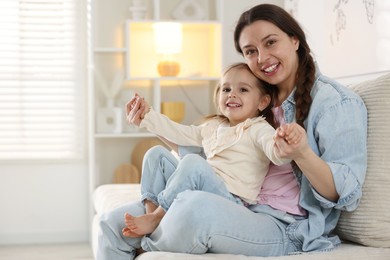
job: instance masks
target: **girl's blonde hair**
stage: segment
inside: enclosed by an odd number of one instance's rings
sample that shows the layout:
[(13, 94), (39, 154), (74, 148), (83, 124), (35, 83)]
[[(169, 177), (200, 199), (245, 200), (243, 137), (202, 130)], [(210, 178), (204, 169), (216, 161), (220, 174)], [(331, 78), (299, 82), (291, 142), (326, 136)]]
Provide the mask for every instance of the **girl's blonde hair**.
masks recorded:
[[(225, 68), (223, 72), (221, 79), (230, 71), (234, 69), (241, 70), (246, 70), (252, 74), (257, 80), (257, 86), (260, 91), (262, 95), (268, 95), (271, 97), (271, 101), (269, 105), (263, 110), (259, 112), (258, 116), (263, 116), (266, 120), (271, 126), (275, 127), (274, 114), (273, 116), (272, 110), (275, 88), (269, 84), (257, 78), (252, 72), (249, 67), (246, 63), (235, 63)], [(218, 101), (218, 96), (221, 89), (221, 81), (219, 81), (214, 91), (214, 96), (213, 98), (214, 104), (217, 110), (217, 114), (206, 116), (205, 119), (216, 118), (216, 117), (220, 118), (227, 119), (219, 110)]]

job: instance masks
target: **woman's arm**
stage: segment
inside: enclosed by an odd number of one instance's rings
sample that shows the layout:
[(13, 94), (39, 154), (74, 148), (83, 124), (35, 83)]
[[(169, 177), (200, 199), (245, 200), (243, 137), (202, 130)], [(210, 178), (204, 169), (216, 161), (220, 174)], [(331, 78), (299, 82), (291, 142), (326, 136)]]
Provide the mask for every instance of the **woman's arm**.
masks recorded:
[[(333, 178), (333, 175), (327, 163), (314, 153), (308, 144), (305, 130), (297, 124), (295, 124), (294, 128), (289, 129), (288, 125), (284, 125), (278, 128), (275, 138), (275, 142), (281, 156), (284, 157), (290, 158), (295, 161), (295, 162), (302, 172), (308, 179), (317, 192), (327, 199), (334, 202), (338, 200), (339, 196), (337, 192)], [(291, 142), (289, 136), (293, 134), (301, 136), (297, 141)]]
[(334, 181), (332, 173), (328, 164), (313, 152), (311, 148), (307, 145), (307, 149), (303, 149), (295, 158), (294, 160), (297, 165), (301, 170), (303, 174), (307, 177), (309, 181), (317, 192), (327, 199), (331, 201), (336, 202), (339, 198)]

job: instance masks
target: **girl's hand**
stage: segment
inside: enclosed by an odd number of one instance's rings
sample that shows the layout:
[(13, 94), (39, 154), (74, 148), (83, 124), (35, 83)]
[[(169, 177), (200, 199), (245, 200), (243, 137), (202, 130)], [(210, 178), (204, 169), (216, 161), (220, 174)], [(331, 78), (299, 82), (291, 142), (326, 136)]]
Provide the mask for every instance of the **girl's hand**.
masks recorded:
[(306, 135), (305, 130), (300, 126), (296, 123), (290, 123), (292, 124), (287, 124), (280, 126), (277, 130), (279, 136), (285, 139), (285, 141), (289, 144), (295, 144), (299, 143), (302, 138), (303, 135)]
[(134, 97), (126, 104), (126, 120), (129, 124), (133, 124), (139, 126), (141, 122), (145, 115), (149, 110), (150, 109), (148, 103), (136, 93), (135, 93)]
[(308, 147), (307, 139), (305, 129), (296, 123), (289, 124), (283, 125), (277, 128), (274, 139), (279, 155), (283, 158), (288, 158), (293, 160), (299, 156), (302, 156), (304, 152)]

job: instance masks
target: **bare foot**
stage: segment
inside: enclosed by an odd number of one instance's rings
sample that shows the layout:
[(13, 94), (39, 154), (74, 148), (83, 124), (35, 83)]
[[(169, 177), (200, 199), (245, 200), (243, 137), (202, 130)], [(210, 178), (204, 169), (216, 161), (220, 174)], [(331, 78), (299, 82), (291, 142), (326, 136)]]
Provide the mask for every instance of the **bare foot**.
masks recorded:
[(146, 214), (138, 217), (135, 217), (127, 213), (125, 215), (125, 222), (128, 229), (132, 232), (139, 235), (146, 235), (151, 233), (156, 229), (159, 224), (161, 220), (162, 216), (160, 218), (160, 215), (153, 213)]
[(130, 229), (126, 227), (127, 228), (123, 228), (122, 231), (123, 236), (128, 237), (135, 238), (139, 238), (144, 236), (142, 235), (140, 235), (136, 233), (131, 231)]

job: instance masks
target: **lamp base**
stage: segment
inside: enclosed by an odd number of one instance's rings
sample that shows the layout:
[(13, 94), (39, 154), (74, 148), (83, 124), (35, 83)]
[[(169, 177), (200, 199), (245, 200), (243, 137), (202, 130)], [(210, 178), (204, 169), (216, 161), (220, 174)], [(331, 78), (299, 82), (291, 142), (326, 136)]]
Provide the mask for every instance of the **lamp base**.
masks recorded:
[(176, 76), (179, 74), (180, 70), (180, 65), (178, 62), (172, 61), (161, 61), (158, 65), (158, 71), (161, 77), (162, 76)]

